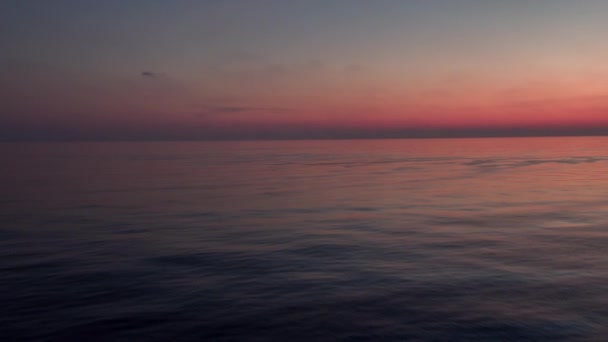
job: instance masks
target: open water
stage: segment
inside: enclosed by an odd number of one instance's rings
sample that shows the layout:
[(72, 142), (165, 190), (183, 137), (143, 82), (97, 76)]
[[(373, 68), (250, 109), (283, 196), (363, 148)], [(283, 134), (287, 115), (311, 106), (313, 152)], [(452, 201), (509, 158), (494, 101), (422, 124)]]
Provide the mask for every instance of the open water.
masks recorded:
[(608, 138), (532, 138), (480, 139), (147, 143), (0, 143), (3, 160), (0, 170), (0, 331), (1, 341), (516, 341), (605, 341), (608, 336)]

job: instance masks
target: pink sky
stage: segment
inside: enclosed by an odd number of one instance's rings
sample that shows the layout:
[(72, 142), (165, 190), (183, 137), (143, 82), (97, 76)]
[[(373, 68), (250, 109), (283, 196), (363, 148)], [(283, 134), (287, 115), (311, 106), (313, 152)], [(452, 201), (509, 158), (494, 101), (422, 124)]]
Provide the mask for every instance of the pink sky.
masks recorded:
[(574, 3), (565, 1), (511, 2), (460, 0), (448, 3), (434, 0), (423, 3), (385, 1), (353, 3), (339, 0), (298, 2), (288, 7), (284, 2), (268, 1), (263, 5), (242, 1), (225, 3), (182, 1), (171, 4), (126, 4), (115, 0), (94, 8), (74, 6), (68, 0), (50, 4), (15, 4), (7, 7), (2, 47), (8, 52), (0, 61), (5, 71), (0, 87), (5, 99), (0, 105), (3, 138), (70, 138), (113, 139), (281, 137), (314, 136), (334, 133), (381, 136), (383, 131), (423, 132), (427, 130), (465, 130), (473, 135), (486, 129), (538, 129), (559, 132), (571, 127), (583, 135), (586, 129), (608, 128), (607, 116), (608, 102), (608, 49), (604, 43), (608, 28), (600, 13), (608, 9), (605, 3), (590, 0)]

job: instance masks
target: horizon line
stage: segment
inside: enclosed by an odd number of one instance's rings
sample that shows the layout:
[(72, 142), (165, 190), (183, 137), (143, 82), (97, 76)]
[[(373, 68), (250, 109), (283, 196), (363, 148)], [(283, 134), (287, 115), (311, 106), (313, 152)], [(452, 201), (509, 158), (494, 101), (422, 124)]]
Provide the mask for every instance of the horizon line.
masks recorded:
[(327, 136), (311, 137), (284, 137), (280, 136), (270, 137), (233, 137), (193, 138), (127, 138), (105, 139), (68, 138), (64, 139), (58, 138), (36, 139), (4, 139), (0, 137), (0, 143), (71, 143), (88, 142), (93, 143), (97, 142), (101, 143), (124, 142), (203, 142), (258, 141), (301, 141), (354, 140), (420, 140), (443, 139), (501, 139), (505, 138), (509, 139), (526, 138), (561, 138), (608, 137), (608, 131), (607, 133), (587, 134), (573, 134), (563, 133), (545, 134), (495, 135), (444, 135), (430, 136), (432, 135), (420, 136), (339, 136), (331, 137)]

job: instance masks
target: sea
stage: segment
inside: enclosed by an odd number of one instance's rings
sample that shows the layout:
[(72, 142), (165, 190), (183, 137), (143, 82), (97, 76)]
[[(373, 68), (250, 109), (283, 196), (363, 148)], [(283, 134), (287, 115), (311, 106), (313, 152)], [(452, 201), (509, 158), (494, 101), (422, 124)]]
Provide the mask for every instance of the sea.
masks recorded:
[(0, 341), (606, 341), (608, 337), (608, 137), (270, 141), (5, 143), (0, 145)]

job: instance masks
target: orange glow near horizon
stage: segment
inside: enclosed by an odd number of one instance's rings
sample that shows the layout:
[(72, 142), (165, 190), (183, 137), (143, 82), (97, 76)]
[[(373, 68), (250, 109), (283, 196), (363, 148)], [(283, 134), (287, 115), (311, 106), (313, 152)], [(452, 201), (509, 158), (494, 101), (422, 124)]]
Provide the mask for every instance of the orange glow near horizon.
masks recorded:
[[(35, 25), (48, 25), (21, 8), (5, 19), (14, 30), (4, 30), (9, 56), (0, 61), (6, 72), (0, 80), (0, 89), (5, 101), (0, 102), (0, 140), (19, 136), (44, 139), (105, 137), (109, 139), (190, 139), (289, 136), (289, 132), (299, 132), (297, 136), (331, 136), (331, 132), (357, 132), (356, 136), (377, 135), (398, 130), (471, 130), (471, 135), (484, 134), (483, 130), (533, 129), (542, 134), (573, 129), (579, 130), (605, 127), (608, 135), (608, 95), (605, 39), (608, 28), (603, 14), (608, 10), (608, 5), (583, 1), (574, 5), (559, 1), (540, 1), (532, 3), (484, 2), (483, 6), (471, 6), (470, 1), (457, 0), (446, 2), (368, 2), (327, 11), (331, 6), (320, 4), (270, 4), (263, 10), (252, 2), (237, 2), (229, 6), (204, 2), (174, 7), (168, 4), (149, 8), (153, 14), (179, 13), (163, 26), (145, 16), (134, 15), (132, 7), (115, 3), (116, 11), (102, 12), (103, 20), (67, 7), (49, 15), (48, 21), (56, 24), (60, 43), (31, 28)], [(82, 33), (66, 23), (92, 21), (100, 25), (82, 25)], [(159, 41), (140, 39), (131, 32), (145, 32), (151, 37), (165, 37)], [(98, 41), (100, 37), (109, 37), (107, 44), (83, 44)], [(126, 26), (108, 25), (121, 17)]]

